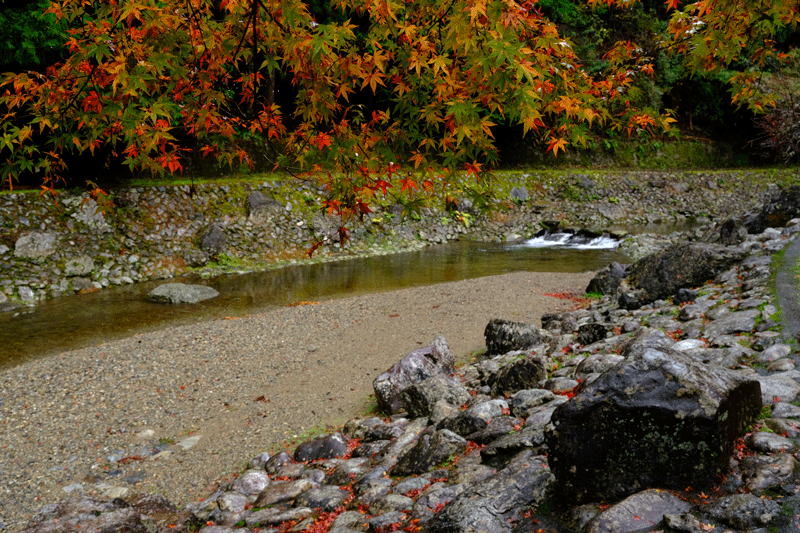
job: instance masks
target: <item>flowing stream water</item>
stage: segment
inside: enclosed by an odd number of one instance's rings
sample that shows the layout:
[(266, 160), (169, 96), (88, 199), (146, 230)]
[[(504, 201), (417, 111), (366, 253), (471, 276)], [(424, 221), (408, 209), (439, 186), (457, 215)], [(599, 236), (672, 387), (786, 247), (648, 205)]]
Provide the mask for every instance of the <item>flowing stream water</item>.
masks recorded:
[(211, 286), (220, 292), (220, 297), (196, 304), (168, 305), (147, 302), (143, 297), (153, 288), (168, 281), (154, 281), (49, 300), (29, 309), (10, 313), (0, 313), (0, 368), (8, 368), (27, 360), (165, 327), (230, 316), (242, 316), (301, 301), (315, 301), (481, 277), (518, 271), (575, 273), (602, 269), (612, 261), (626, 262), (626, 258), (617, 249), (614, 239), (545, 236), (513, 245), (460, 242), (424, 248), (418, 251), (283, 268), (260, 272), (225, 275), (209, 279), (177, 278), (168, 282), (200, 283)]

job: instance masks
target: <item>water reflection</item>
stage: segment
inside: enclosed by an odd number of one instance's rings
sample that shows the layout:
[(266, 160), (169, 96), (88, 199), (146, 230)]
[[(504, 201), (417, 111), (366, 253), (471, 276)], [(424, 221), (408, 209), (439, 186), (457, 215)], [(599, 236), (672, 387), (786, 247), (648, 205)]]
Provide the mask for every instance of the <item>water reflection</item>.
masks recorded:
[(480, 277), (518, 271), (551, 272), (581, 272), (601, 269), (612, 261), (626, 261), (617, 250), (595, 250), (531, 248), (459, 242), (412, 252), (313, 265), (289, 267), (266, 272), (222, 276), (208, 280), (182, 280), (210, 285), (220, 292), (220, 298), (192, 305), (168, 305), (148, 303), (142, 299), (145, 294), (164, 281), (146, 283), (50, 300), (22, 314), (0, 313), (0, 367), (10, 367), (27, 359), (103, 342), (141, 332), (157, 330), (166, 326), (192, 323), (215, 317), (240, 316), (304, 300), (321, 300)]

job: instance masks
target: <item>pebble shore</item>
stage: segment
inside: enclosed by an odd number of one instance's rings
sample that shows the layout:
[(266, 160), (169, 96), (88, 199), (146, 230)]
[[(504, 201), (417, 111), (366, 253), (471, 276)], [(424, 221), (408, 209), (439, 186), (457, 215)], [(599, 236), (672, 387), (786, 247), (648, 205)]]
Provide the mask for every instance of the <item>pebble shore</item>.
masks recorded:
[[(365, 409), (372, 379), (410, 350), (427, 343), (438, 333), (446, 336), (457, 356), (480, 350), (484, 324), (496, 316), (538, 324), (541, 314), (567, 308), (569, 303), (542, 296), (546, 293), (583, 292), (591, 275), (517, 274), (292, 308), (240, 320), (216, 321), (134, 337), (25, 364), (2, 373), (0, 456), (0, 530), (17, 531), (30, 521), (41, 506), (75, 494), (130, 498), (134, 494), (161, 494), (186, 508), (243, 471), (249, 459), (281, 442), (340, 425), (354, 414)], [(382, 229), (380, 234), (399, 236), (412, 246), (442, 242), (468, 234), (476, 238), (502, 241), (532, 234), (544, 219), (597, 226), (621, 222), (678, 221), (700, 213), (722, 219), (745, 205), (755, 207), (767, 192), (740, 187), (737, 200), (708, 185), (719, 180), (703, 175), (684, 196), (665, 182), (641, 205), (640, 187), (631, 185), (628, 194), (592, 187), (576, 175), (573, 185), (598, 196), (598, 201), (568, 203), (560, 189), (543, 209), (514, 205), (505, 217), (484, 219), (468, 230), (449, 221), (425, 228), (403, 225)], [(107, 220), (95, 210), (86, 221), (73, 222), (76, 238), (68, 242), (84, 256), (102, 248), (89, 273), (66, 275), (64, 263), (76, 251), (66, 248), (25, 277), (11, 246), (0, 247), (0, 285), (13, 306), (73, 291), (86, 280), (86, 291), (112, 284), (171, 277), (184, 271), (183, 253), (196, 246), (196, 234), (180, 233), (181, 225), (132, 228), (118, 241), (115, 231), (98, 231), (91, 221)], [(241, 230), (249, 236), (233, 244), (230, 253), (263, 257), (264, 251), (247, 248), (265, 237), (247, 227), (246, 214), (221, 215), (232, 236)], [(271, 255), (296, 239), (298, 248), (312, 233), (304, 233), (299, 219), (288, 213), (276, 223), (288, 233), (270, 245)], [(52, 218), (31, 210), (19, 223), (45, 231), (73, 215)], [(139, 190), (140, 198), (153, 194), (163, 203), (181, 188), (157, 191)], [(786, 245), (780, 236), (752, 242), (752, 249)], [(674, 312), (666, 301), (647, 315), (667, 315)], [(711, 192), (702, 208), (695, 206), (701, 186)], [(789, 371), (793, 361), (785, 358), (769, 372)], [(333, 244), (321, 256), (338, 254)], [(98, 256), (107, 260), (98, 270)], [(679, 212), (676, 204), (691, 206)]]
[(543, 313), (565, 308), (572, 303), (548, 296), (544, 293), (582, 292), (593, 275), (517, 273), (297, 306), (234, 320), (217, 320), (150, 333), (32, 361), (0, 373), (0, 530), (19, 531), (43, 505), (76, 494), (94, 494), (108, 498), (138, 493), (163, 495), (183, 506), (207, 495), (221, 478), (240, 471), (249, 458), (265, 450), (283, 449), (283, 442), (341, 425), (354, 414), (370, 411), (371, 380), (407, 352), (429, 342), (438, 334), (446, 335), (454, 353), (462, 356), (483, 348), (482, 327), (497, 314), (535, 323)]

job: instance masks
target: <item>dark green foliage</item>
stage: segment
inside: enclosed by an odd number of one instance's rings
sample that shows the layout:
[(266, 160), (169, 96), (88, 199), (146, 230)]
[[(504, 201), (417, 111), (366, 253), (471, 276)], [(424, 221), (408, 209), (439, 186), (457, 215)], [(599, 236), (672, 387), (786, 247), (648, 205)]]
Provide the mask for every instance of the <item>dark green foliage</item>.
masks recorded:
[(4, 70), (15, 70), (37, 66), (45, 66), (54, 62), (61, 58), (64, 43), (67, 39), (65, 30), (67, 25), (56, 23), (55, 16), (42, 13), (50, 4), (49, 0), (38, 0), (25, 6), (0, 9), (0, 67)]

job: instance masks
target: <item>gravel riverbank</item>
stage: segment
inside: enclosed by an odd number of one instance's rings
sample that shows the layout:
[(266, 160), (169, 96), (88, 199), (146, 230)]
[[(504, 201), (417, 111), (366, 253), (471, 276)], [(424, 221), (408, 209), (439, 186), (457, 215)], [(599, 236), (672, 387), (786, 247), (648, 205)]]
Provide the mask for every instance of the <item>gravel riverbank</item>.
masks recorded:
[[(582, 293), (593, 274), (516, 273), (297, 306), (234, 320), (217, 320), (140, 335), (31, 362), (0, 373), (0, 530), (17, 531), (44, 505), (78, 492), (109, 497), (156, 493), (183, 505), (203, 496), (226, 474), (241, 471), (247, 460), (263, 451), (280, 449), (282, 441), (327, 425), (339, 425), (368, 408), (373, 379), (409, 351), (428, 344), (438, 334), (445, 335), (455, 356), (463, 356), (484, 347), (483, 328), (494, 317), (538, 324), (541, 314), (566, 309), (573, 303), (544, 294), (561, 292)], [(155, 447), (163, 451), (154, 455), (140, 451)]]

